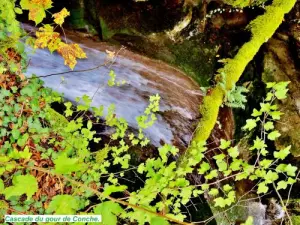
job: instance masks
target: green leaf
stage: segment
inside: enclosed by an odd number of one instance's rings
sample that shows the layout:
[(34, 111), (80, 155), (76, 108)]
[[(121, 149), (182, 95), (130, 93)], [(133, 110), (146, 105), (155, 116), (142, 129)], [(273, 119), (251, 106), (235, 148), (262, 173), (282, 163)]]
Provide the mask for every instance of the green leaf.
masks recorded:
[(102, 105), (97, 108), (95, 107), (92, 107), (92, 109), (94, 112), (95, 116), (103, 117), (101, 116), (103, 116), (104, 106)]
[(267, 193), (268, 189), (269, 189), (265, 183), (263, 182), (262, 182), (258, 184), (258, 188), (257, 193), (259, 194), (263, 193), (263, 194)]
[(210, 169), (210, 164), (206, 162), (202, 162), (199, 169), (198, 170), (199, 175), (200, 174), (204, 174), (206, 172)]
[(107, 201), (97, 205), (94, 209), (94, 213), (97, 215), (101, 215), (102, 217), (102, 224), (105, 225), (116, 225), (117, 223), (117, 216), (124, 212), (124, 211), (121, 206), (117, 203), (111, 201)]
[(22, 136), (20, 136), (22, 137), (18, 139), (17, 144), (21, 147), (22, 147), (26, 144), (29, 137), (29, 134), (27, 133), (25, 134)]
[(21, 5), (22, 9), (28, 9), (26, 10), (30, 9), (31, 5), (30, 1), (28, 0), (21, 0), (20, 3), (20, 7)]
[(224, 198), (220, 197), (219, 197), (215, 199), (214, 198), (215, 206), (215, 207), (219, 207), (224, 208), (226, 206), (226, 202)]
[(242, 164), (242, 160), (238, 159), (234, 159), (232, 163), (230, 165), (230, 169), (232, 169), (232, 171), (236, 171), (240, 170), (240, 168)]
[(273, 88), (276, 84), (276, 82), (267, 82), (266, 84), (268, 89)]
[(296, 176), (297, 167), (295, 166), (290, 165), (292, 164), (288, 164), (287, 166), (286, 164), (285, 171), (286, 172), (288, 176), (294, 176), (292, 177)]
[(294, 179), (290, 177), (289, 176), (287, 183), (290, 185), (296, 183), (296, 179)]
[(32, 19), (36, 24), (36, 25), (42, 22), (43, 20), (46, 16), (45, 10), (42, 8), (35, 8), (34, 11), (35, 9), (34, 16), (31, 18), (28, 19)]
[(74, 196), (68, 195), (58, 195), (54, 197), (53, 198), (48, 207), (46, 211), (48, 212), (46, 213), (54, 213), (57, 215), (74, 215), (80, 208), (79, 202), (78, 201)]
[(93, 126), (92, 121), (89, 120), (87, 124), (87, 127), (90, 131), (92, 128), (92, 124)]
[(274, 131), (272, 131), (272, 132), (268, 134), (268, 139), (270, 140), (274, 140), (278, 138), (278, 137), (282, 135), (276, 130)]
[(283, 116), (283, 113), (279, 111), (274, 111), (269, 113), (273, 120), (279, 120), (281, 116), (282, 114)]
[(220, 148), (223, 149), (228, 149), (226, 148), (230, 147), (231, 143), (230, 139), (229, 141), (227, 141), (223, 139), (221, 139)]
[(15, 159), (30, 159), (32, 154), (30, 151), (28, 146), (26, 146), (23, 151), (17, 151), (15, 148), (9, 155), (9, 157)]
[(151, 217), (150, 225), (169, 225), (169, 223), (166, 219), (159, 217), (153, 217), (152, 219)]
[(262, 111), (258, 111), (257, 109), (254, 109), (252, 114), (251, 115), (251, 116), (256, 117), (261, 116), (262, 115)]
[(20, 14), (24, 13), (23, 12), (21, 8), (15, 7), (14, 9), (15, 13)]
[(3, 190), (3, 194), (4, 194), (6, 199), (8, 199), (13, 196), (20, 196), (24, 194), (28, 195), (27, 196), (27, 199), (30, 199), (34, 193), (38, 190), (38, 184), (36, 179), (34, 176), (27, 174), (29, 175), (18, 175), (13, 177), (12, 186), (5, 188), (4, 192)]
[(211, 190), (207, 193), (212, 196), (216, 196), (220, 193), (219, 192), (217, 188), (214, 188), (210, 189)]
[(12, 137), (16, 140), (18, 140), (19, 137), (21, 133), (20, 132), (18, 129), (14, 129), (10, 132), (12, 133)]
[(263, 159), (263, 160), (259, 162), (260, 166), (261, 166), (266, 169), (272, 164), (273, 160), (271, 160)]
[(287, 165), (285, 164), (279, 164), (276, 168), (276, 172), (281, 172), (281, 173), (285, 172), (285, 169)]
[(277, 188), (275, 189), (279, 190), (282, 189), (286, 189), (288, 184), (286, 181), (279, 181), (277, 184)]
[(61, 154), (54, 160), (55, 168), (55, 172), (61, 174), (69, 174), (73, 172), (84, 170), (86, 167), (86, 165), (82, 163), (80, 163), (78, 158), (69, 158), (65, 155), (67, 154)]
[(264, 128), (266, 131), (271, 130), (275, 129), (274, 128), (274, 126), (273, 122), (270, 121), (264, 124)]
[(216, 160), (216, 163), (219, 169), (219, 171), (223, 172), (223, 171), (227, 170), (228, 166), (226, 162), (222, 160), (218, 160), (217, 162)]
[(210, 172), (209, 174), (205, 176), (205, 179), (209, 180), (217, 177), (218, 176), (218, 172), (216, 169), (211, 171)]
[(281, 100), (286, 98), (287, 96), (288, 89), (284, 89), (276, 91), (275, 92), (275, 96), (278, 98), (276, 99), (280, 99)]
[(278, 179), (279, 177), (277, 173), (275, 172), (273, 172), (269, 170), (266, 175), (266, 176), (262, 178), (264, 178), (266, 183), (271, 183)]
[(258, 137), (256, 137), (256, 141), (255, 139), (253, 145), (251, 148), (248, 149), (252, 150), (257, 149), (257, 150), (261, 150), (267, 147), (267, 146), (263, 140)]
[(244, 130), (248, 130), (249, 131), (256, 127), (257, 126), (256, 121), (255, 119), (247, 119), (246, 121), (246, 125), (243, 127), (241, 128)]
[(273, 99), (274, 95), (272, 92), (268, 92), (270, 93), (267, 93), (267, 95), (265, 99), (266, 102), (269, 102)]
[(127, 186), (123, 185), (117, 186), (113, 185), (110, 185), (105, 187), (104, 186), (104, 190), (103, 194), (104, 196), (108, 196), (112, 193), (118, 192), (122, 192), (126, 190), (127, 188)]
[(226, 192), (226, 193), (232, 190), (232, 187), (228, 184), (224, 185), (223, 188), (224, 192)]
[(228, 149), (228, 151), (229, 155), (233, 158), (237, 158), (239, 154), (239, 152), (237, 146), (233, 147), (232, 147)]
[(212, 157), (217, 161), (223, 160), (226, 156), (224, 155), (226, 154), (221, 153), (223, 154), (216, 155)]
[(262, 113), (263, 112), (268, 112), (266, 113), (270, 112), (271, 104), (269, 103), (260, 103)]
[(286, 158), (290, 153), (291, 145), (281, 150), (277, 151), (274, 152), (274, 158), (280, 159), (282, 160)]

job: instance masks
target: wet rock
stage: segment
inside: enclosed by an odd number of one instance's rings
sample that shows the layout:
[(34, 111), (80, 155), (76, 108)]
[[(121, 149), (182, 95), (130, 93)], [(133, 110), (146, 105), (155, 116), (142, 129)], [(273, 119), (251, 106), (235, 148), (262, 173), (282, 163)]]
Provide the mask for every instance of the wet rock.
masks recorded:
[(280, 149), (288, 145), (292, 145), (291, 151), (295, 157), (299, 157), (300, 155), (300, 86), (300, 71), (296, 67), (295, 61), (294, 61), (289, 50), (289, 46), (287, 42), (283, 40), (272, 38), (267, 44), (267, 51), (264, 57), (264, 73), (262, 78), (264, 82), (281, 81), (290, 81), (289, 88), (289, 94), (288, 98), (284, 100), (279, 102), (280, 109), (284, 114), (281, 118), (280, 122), (276, 123), (276, 128), (282, 134), (276, 142), (276, 147)]
[[(139, 55), (128, 50), (121, 50), (117, 47), (109, 44), (96, 42), (91, 39), (80, 37), (75, 33), (66, 31), (69, 40), (80, 44), (86, 53), (88, 58), (85, 60), (80, 60), (74, 71), (90, 69), (97, 66), (103, 64), (107, 57), (105, 50), (119, 53), (113, 65), (101, 67), (95, 70), (64, 74), (64, 82), (62, 83), (61, 76), (51, 76), (43, 78), (45, 85), (50, 87), (59, 92), (62, 92), (66, 98), (73, 101), (76, 97), (84, 95), (94, 96), (92, 106), (98, 106), (103, 105), (107, 108), (113, 102), (116, 106), (116, 116), (125, 118), (128, 122), (130, 127), (137, 128), (136, 116), (141, 115), (148, 104), (148, 97), (157, 93), (161, 96), (160, 111), (158, 114), (158, 120), (152, 127), (148, 128), (145, 132), (155, 146), (159, 146), (163, 143), (172, 143), (184, 150), (191, 139), (197, 122), (200, 117), (199, 110), (203, 96), (198, 85), (181, 71), (162, 62)], [(62, 58), (55, 53), (51, 54), (46, 50), (39, 50), (35, 53), (30, 55), (30, 63), (28, 69), (27, 74), (35, 74), (42, 76), (51, 73), (58, 73), (70, 70), (65, 66)], [(221, 110), (220, 117), (220, 123), (213, 132), (212, 137), (212, 142), (217, 143), (220, 137), (231, 139), (234, 127), (233, 119), (231, 109)], [(108, 75), (110, 70), (114, 70), (116, 77), (116, 81), (126, 80), (127, 83), (118, 87), (108, 87), (106, 84), (110, 77)]]

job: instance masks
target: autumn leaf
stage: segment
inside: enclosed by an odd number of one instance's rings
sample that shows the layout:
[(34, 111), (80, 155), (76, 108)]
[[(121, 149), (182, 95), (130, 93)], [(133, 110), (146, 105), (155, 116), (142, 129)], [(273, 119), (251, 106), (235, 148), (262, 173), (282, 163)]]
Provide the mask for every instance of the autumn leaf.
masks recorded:
[(57, 51), (63, 57), (65, 61), (65, 65), (68, 65), (73, 70), (77, 62), (76, 59), (78, 58), (83, 59), (81, 58), (86, 58), (86, 54), (84, 52), (80, 47), (78, 44), (66, 44), (62, 42), (61, 41), (60, 46)]
[(35, 21), (36, 25), (37, 24), (41, 23), (44, 18), (46, 17), (46, 13), (45, 13), (44, 9), (40, 8), (32, 8), (34, 9), (30, 9), (29, 12), (29, 20)]
[(58, 13), (53, 14), (54, 19), (55, 17), (54, 22), (57, 24), (61, 26), (64, 22), (64, 19), (71, 14), (70, 13), (70, 12), (66, 10), (68, 9), (64, 8)]
[(34, 47), (37, 48), (44, 48), (48, 47), (50, 51), (51, 52), (52, 52), (58, 49), (61, 42), (60, 35), (58, 32), (54, 32), (54, 28), (48, 24), (43, 27), (39, 28), (39, 29), (36, 33), (36, 35), (37, 39), (36, 39)]
[(45, 9), (48, 9), (52, 7), (52, 0), (29, 0), (32, 5), (40, 6), (41, 7)]
[(36, 24), (39, 24), (46, 16), (45, 10), (51, 8), (52, 6), (52, 0), (21, 0), (20, 3), (21, 6), (23, 10), (29, 10), (29, 20), (31, 20), (35, 21)]

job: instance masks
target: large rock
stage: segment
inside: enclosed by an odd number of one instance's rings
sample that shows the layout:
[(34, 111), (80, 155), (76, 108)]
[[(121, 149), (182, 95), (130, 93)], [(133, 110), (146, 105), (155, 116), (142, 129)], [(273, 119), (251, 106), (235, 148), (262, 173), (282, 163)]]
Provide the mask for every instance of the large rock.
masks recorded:
[(267, 51), (264, 57), (264, 68), (265, 72), (262, 77), (264, 82), (281, 81), (290, 81), (289, 88), (289, 94), (288, 98), (284, 100), (279, 102), (280, 109), (284, 114), (281, 118), (280, 122), (276, 123), (276, 127), (282, 135), (279, 138), (276, 142), (276, 147), (280, 149), (289, 145), (292, 145), (291, 151), (295, 157), (300, 157), (300, 88), (300, 72), (297, 68), (293, 58), (292, 58), (287, 40), (288, 40), (287, 36), (279, 35), (281, 39), (276, 38), (272, 38), (267, 44)]

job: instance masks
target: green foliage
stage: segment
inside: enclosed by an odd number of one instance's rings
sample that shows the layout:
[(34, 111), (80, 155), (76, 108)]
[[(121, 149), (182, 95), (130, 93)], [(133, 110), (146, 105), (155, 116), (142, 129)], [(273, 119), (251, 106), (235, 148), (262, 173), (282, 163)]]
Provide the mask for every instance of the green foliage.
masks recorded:
[[(29, 18), (37, 23), (41, 22), (52, 4), (51, 0), (23, 0), (19, 3), (23, 9), (14, 6), (14, 1), (5, 0), (0, 3), (1, 49), (0, 76), (6, 76), (5, 83), (0, 83), (0, 174), (0, 194), (6, 198), (0, 201), (0, 212), (4, 214), (11, 211), (36, 214), (102, 214), (103, 224), (113, 225), (121, 222), (153, 225), (175, 223), (182, 224), (188, 218), (182, 210), (192, 198), (204, 194), (219, 208), (231, 207), (237, 200), (234, 181), (249, 179), (255, 181), (257, 185), (256, 194), (264, 194), (274, 186), (279, 190), (284, 189), (296, 182), (297, 167), (283, 162), (290, 153), (290, 146), (277, 150), (271, 149), (267, 143), (276, 140), (280, 135), (274, 123), (282, 114), (278, 109), (275, 101), (285, 99), (287, 92), (287, 82), (267, 84), (269, 91), (260, 108), (253, 111), (252, 117), (245, 122), (244, 131), (261, 130), (261, 136), (256, 136), (249, 150), (251, 161), (243, 160), (238, 147), (228, 140), (221, 140), (220, 146), (215, 149), (219, 152), (212, 157), (207, 150), (206, 141), (218, 117), (219, 107), (223, 104), (233, 107), (243, 107), (245, 100), (243, 94), (247, 91), (241, 87), (235, 87), (235, 83), (243, 68), (261, 45), (261, 37), (256, 37), (257, 28), (255, 23), (251, 24), (254, 45), (249, 53), (247, 44), (235, 58), (228, 62), (220, 73), (225, 74), (219, 84), (208, 93), (200, 110), (203, 116), (195, 136), (183, 158), (178, 161), (173, 160), (179, 155), (179, 149), (169, 144), (164, 145), (159, 148), (155, 157), (150, 157), (138, 165), (132, 166), (132, 149), (147, 147), (150, 141), (142, 132), (153, 125), (157, 118), (156, 114), (159, 110), (160, 95), (150, 96), (149, 105), (142, 114), (136, 118), (138, 131), (129, 130), (126, 120), (115, 115), (116, 106), (112, 104), (106, 111), (103, 106), (91, 107), (92, 99), (86, 95), (76, 99), (76, 106), (69, 102), (63, 102), (60, 95), (43, 86), (43, 82), (33, 76), (29, 79), (24, 79), (21, 72), (24, 66), (21, 62), (9, 57), (9, 53), (23, 54), (24, 47), (19, 40), (21, 33), (14, 14), (29, 10)], [(75, 45), (67, 45), (61, 41), (58, 34), (50, 24), (44, 24), (38, 31), (34, 46), (56, 51), (64, 57), (67, 65), (74, 69), (76, 58), (84, 58), (85, 54)], [(102, 141), (95, 130), (95, 124), (102, 123), (99, 117), (105, 120), (104, 124), (113, 130), (109, 142), (105, 143), (104, 147), (95, 152), (91, 152), (90, 144)], [(291, 2), (285, 3), (275, 0), (273, 6), (268, 8), (266, 18), (273, 9), (283, 8), (275, 18), (280, 18), (289, 10)], [(144, 178), (141, 187), (129, 188), (126, 176), (128, 171), (133, 171), (140, 179)], [(203, 175), (205, 181), (199, 185), (191, 185), (186, 175), (195, 172)], [(61, 26), (68, 12), (64, 10), (51, 16), (57, 25)], [(109, 74), (108, 86), (120, 85), (124, 82), (117, 82), (116, 75), (112, 70)], [(66, 110), (61, 114), (50, 107), (53, 102), (64, 104)], [(276, 24), (260, 34), (266, 39), (278, 24), (277, 20)], [(97, 118), (89, 119), (90, 109)], [(96, 205), (89, 202), (92, 198), (99, 200)], [(250, 217), (244, 225), (252, 224)], [(244, 54), (243, 62), (236, 64)], [(236, 65), (237, 71), (230, 70)]]
[(119, 204), (114, 202), (108, 201), (97, 205), (93, 210), (96, 215), (102, 215), (102, 221), (103, 225), (116, 225), (117, 223), (117, 215), (118, 217), (121, 213), (125, 213), (125, 212)]
[(58, 195), (54, 197), (53, 198), (49, 205), (47, 209), (47, 213), (51, 213), (55, 212), (55, 214), (60, 215), (71, 215), (75, 214), (78, 209), (81, 208), (78, 206), (80, 206), (77, 199), (74, 197), (70, 195)]
[[(223, 60), (225, 63), (224, 67), (218, 70), (218, 74), (216, 77), (217, 85), (211, 89), (209, 94), (204, 97), (200, 110), (201, 118), (198, 123), (198, 125), (193, 137), (193, 141), (203, 143), (208, 139), (217, 121), (219, 112), (219, 108), (223, 105), (225, 96), (228, 91), (230, 92), (235, 86), (247, 65), (254, 57), (260, 48), (262, 44), (266, 42), (274, 33), (284, 19), (284, 15), (290, 11), (297, 0), (290, 0), (286, 1), (278, 0), (274, 0), (271, 5), (267, 6), (266, 11), (263, 15), (259, 16), (250, 23), (248, 27), (252, 34), (251, 39), (241, 47), (236, 55), (233, 59), (227, 59)], [(194, 155), (190, 152), (194, 151), (193, 147), (189, 147), (180, 164), (180, 167), (184, 168), (189, 159)], [(253, 129), (255, 126), (254, 121), (248, 121), (251, 122), (249, 129)], [(278, 119), (279, 115), (274, 112), (274, 117)], [(240, 100), (238, 104), (242, 104)], [(274, 138), (271, 134), (271, 138)]]
[(247, 101), (246, 97), (242, 94), (248, 92), (248, 89), (245, 88), (241, 86), (240, 86), (235, 87), (234, 85), (234, 88), (226, 93), (225, 97), (224, 102), (225, 105), (233, 108), (240, 108), (244, 109), (245, 108), (245, 104)]
[(27, 196), (27, 199), (30, 199), (38, 189), (38, 186), (36, 178), (34, 176), (27, 174), (29, 175), (17, 175), (13, 177), (13, 179), (12, 184), (14, 185), (8, 187), (3, 190), (3, 194), (4, 194), (6, 199), (8, 199), (13, 196), (20, 196), (24, 194), (28, 195)]

